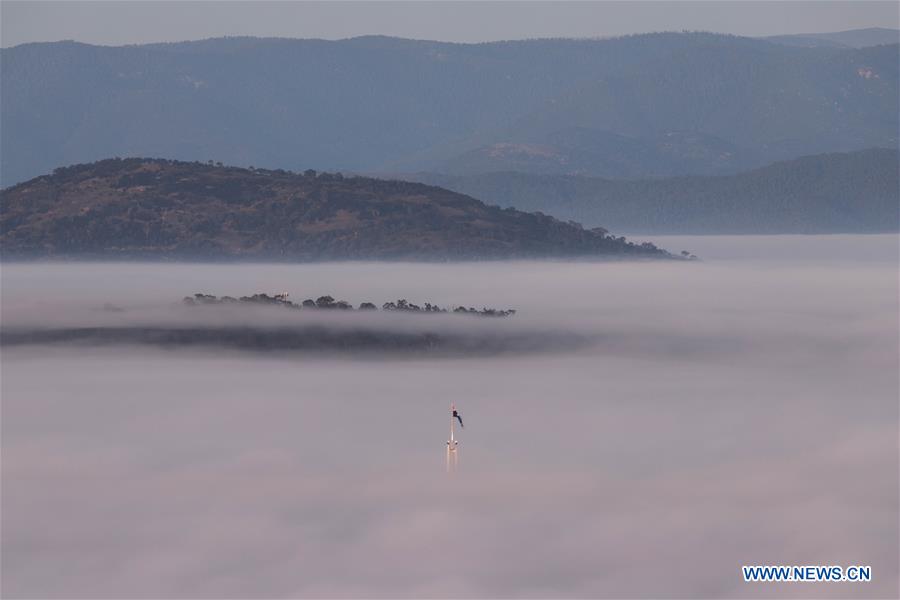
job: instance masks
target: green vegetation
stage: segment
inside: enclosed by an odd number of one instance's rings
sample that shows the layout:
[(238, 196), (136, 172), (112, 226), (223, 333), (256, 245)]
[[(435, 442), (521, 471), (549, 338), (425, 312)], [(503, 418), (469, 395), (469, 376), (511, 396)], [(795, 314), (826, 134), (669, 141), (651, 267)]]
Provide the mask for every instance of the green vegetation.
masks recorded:
[(46, 257), (312, 261), (397, 259), (428, 260), (586, 256), (675, 258), (651, 244), (636, 245), (601, 228), (587, 229), (543, 215), (489, 206), (473, 198), (420, 183), (383, 180), (309, 171), (301, 175), (281, 170), (246, 169), (155, 159), (112, 159), (58, 169), (52, 174), (3, 190), (0, 200), (0, 246), (4, 258)]

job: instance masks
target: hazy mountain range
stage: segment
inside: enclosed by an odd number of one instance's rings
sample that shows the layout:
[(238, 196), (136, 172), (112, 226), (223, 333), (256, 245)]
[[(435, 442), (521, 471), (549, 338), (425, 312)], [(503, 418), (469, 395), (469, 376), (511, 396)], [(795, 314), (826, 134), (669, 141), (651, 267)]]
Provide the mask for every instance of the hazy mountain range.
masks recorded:
[(826, 46), (852, 48), (859, 48), (884, 44), (896, 44), (900, 39), (900, 30), (877, 27), (836, 32), (781, 35), (764, 37), (768, 41), (789, 45), (812, 47)]
[(650, 243), (635, 245), (597, 228), (590, 230), (543, 215), (491, 207), (471, 197), (419, 183), (343, 176), (312, 171), (303, 174), (156, 159), (131, 158), (60, 168), (49, 174), (3, 190), (0, 196), (0, 245), (4, 258), (109, 258), (286, 260), (381, 259), (451, 259), (586, 256), (669, 257)]
[(55, 167), (116, 156), (151, 156), (293, 170), (310, 168), (361, 172), (420, 171), (467, 174), (504, 170), (610, 177), (633, 177), (733, 173), (804, 155), (898, 146), (898, 45), (855, 47), (857, 38), (882, 40), (881, 34), (844, 32), (828, 44), (796, 44), (798, 38), (771, 41), (705, 33), (659, 33), (598, 40), (553, 39), (472, 44), (445, 43), (367, 36), (339, 41), (238, 38), (106, 48), (71, 42), (26, 44), (0, 51), (0, 116), (3, 128), (0, 168), (4, 187), (50, 171)]
[(521, 210), (546, 212), (563, 219), (572, 219), (587, 225), (602, 224), (614, 231), (633, 233), (793, 233), (894, 232), (900, 223), (900, 183), (898, 179), (898, 150), (872, 149), (853, 153), (817, 155), (777, 163), (741, 174), (721, 176), (689, 176), (636, 180), (615, 180), (593, 177), (504, 172), (471, 175), (413, 174), (404, 177), (448, 188), (502, 206), (513, 206)]

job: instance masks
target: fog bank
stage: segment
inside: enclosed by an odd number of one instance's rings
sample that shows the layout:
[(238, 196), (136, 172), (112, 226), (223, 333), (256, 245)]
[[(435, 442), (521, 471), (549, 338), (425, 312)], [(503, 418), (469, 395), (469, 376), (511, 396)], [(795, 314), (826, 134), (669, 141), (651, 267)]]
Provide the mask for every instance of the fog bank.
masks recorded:
[[(444, 264), (221, 265), (99, 264), (3, 265), (2, 326), (76, 325), (111, 318), (122, 324), (185, 326), (172, 304), (191, 292), (234, 295), (287, 291), (294, 300), (325, 294), (355, 302), (397, 300), (517, 308), (515, 318), (494, 320), (436, 315), (371, 315), (382, 330), (409, 332), (421, 327), (504, 336), (578, 334), (590, 344), (492, 356), (351, 356), (123, 346), (5, 346), (2, 357), (2, 594), (12, 597), (708, 597), (896, 597), (898, 593), (898, 266), (883, 252), (898, 236), (860, 236), (853, 252), (809, 253), (808, 244), (830, 247), (826, 238), (790, 238), (798, 252), (737, 259), (748, 239), (720, 238), (700, 263), (533, 262)], [(871, 564), (874, 580), (867, 584), (743, 584), (742, 564)], [(459, 472), (448, 478), (443, 465), (449, 402), (463, 412)], [(224, 319), (279, 329), (285, 314), (267, 312)], [(292, 315), (294, 319), (323, 319), (335, 329), (363, 315)], [(105, 301), (126, 308), (121, 314), (96, 312)]]

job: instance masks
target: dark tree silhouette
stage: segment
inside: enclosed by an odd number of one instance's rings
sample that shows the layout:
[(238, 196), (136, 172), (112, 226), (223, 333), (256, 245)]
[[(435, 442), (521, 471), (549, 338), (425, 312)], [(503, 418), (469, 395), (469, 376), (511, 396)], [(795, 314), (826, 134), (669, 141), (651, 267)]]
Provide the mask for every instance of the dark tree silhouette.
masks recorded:
[(321, 296), (316, 299), (315, 303), (318, 308), (334, 308), (335, 303), (335, 299), (329, 295)]
[[(213, 295), (197, 293), (192, 296), (185, 296), (181, 302), (189, 306), (223, 304), (260, 304), (271, 305), (291, 309), (324, 309), (353, 310), (352, 304), (344, 300), (336, 300), (330, 295), (319, 296), (316, 300), (306, 299), (299, 305), (289, 300), (287, 293), (283, 293), (271, 295), (264, 293), (257, 293), (250, 296), (242, 296), (238, 299), (230, 296), (223, 296), (219, 298)], [(386, 311), (421, 313), (448, 313), (448, 310), (430, 302), (424, 302), (424, 308), (403, 298), (396, 301), (383, 303), (382, 309)], [(506, 310), (483, 307), (480, 311), (472, 307), (459, 306), (451, 309), (453, 313), (503, 317), (513, 315), (517, 312), (511, 308)], [(371, 311), (377, 310), (377, 306), (370, 302), (364, 302), (359, 305), (359, 310)], [(697, 259), (692, 254), (691, 259)]]

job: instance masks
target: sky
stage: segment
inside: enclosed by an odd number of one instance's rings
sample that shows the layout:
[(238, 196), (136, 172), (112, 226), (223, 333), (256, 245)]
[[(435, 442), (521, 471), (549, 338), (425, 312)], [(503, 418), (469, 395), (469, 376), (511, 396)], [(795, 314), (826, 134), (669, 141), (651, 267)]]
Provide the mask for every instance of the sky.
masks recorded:
[(837, 31), (871, 27), (898, 27), (898, 2), (770, 2), (760, 1), (724, 2), (286, 2), (251, 1), (237, 2), (198, 1), (194, 2), (132, 1), (96, 2), (67, 1), (63, 2), (0, 1), (0, 43), (4, 48), (28, 42), (71, 40), (103, 45), (121, 45), (245, 35), (254, 36), (338, 39), (371, 34), (444, 41), (471, 42), (542, 37), (602, 37), (662, 30), (704, 30), (750, 36)]

